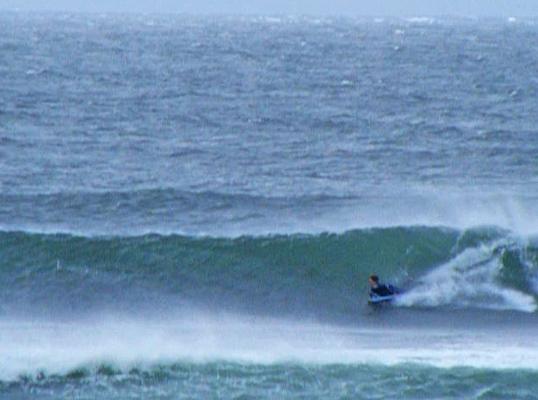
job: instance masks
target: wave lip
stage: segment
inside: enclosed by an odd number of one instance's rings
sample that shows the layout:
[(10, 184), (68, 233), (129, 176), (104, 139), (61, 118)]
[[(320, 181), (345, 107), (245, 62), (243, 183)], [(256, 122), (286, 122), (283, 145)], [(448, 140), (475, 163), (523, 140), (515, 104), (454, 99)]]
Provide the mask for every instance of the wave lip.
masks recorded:
[(147, 233), (225, 236), (255, 235), (329, 232), (342, 233), (353, 229), (384, 228), (403, 226), (446, 226), (462, 230), (485, 225), (499, 226), (525, 236), (535, 234), (538, 221), (535, 210), (536, 196), (495, 194), (455, 193), (449, 188), (438, 190), (423, 187), (407, 191), (392, 189), (389, 193), (369, 191), (328, 196), (323, 194), (268, 196), (258, 193), (229, 194), (216, 191), (197, 192), (172, 188), (101, 192), (67, 192), (32, 194), (0, 194), (0, 229), (67, 233), (79, 235), (142, 235)]

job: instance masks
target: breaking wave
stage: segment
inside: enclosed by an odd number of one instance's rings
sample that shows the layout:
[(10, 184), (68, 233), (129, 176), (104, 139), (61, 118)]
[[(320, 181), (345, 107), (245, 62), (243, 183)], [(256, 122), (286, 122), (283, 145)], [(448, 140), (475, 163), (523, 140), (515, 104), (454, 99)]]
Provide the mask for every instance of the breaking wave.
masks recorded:
[(461, 231), (436, 227), (400, 227), (356, 230), (340, 234), (249, 236), (230, 238), (149, 235), (134, 237), (86, 237), (58, 234), (33, 234), (21, 232), (0, 232), (0, 257), (1, 311), (3, 315), (69, 316), (108, 311), (132, 313), (155, 313), (195, 306), (211, 310), (239, 312), (256, 315), (343, 318), (356, 313), (367, 301), (367, 275), (373, 272), (406, 290), (398, 304), (410, 307), (431, 307), (480, 308), (533, 312), (536, 308), (535, 298), (537, 286), (538, 247), (534, 239), (517, 237), (508, 231), (491, 227)]

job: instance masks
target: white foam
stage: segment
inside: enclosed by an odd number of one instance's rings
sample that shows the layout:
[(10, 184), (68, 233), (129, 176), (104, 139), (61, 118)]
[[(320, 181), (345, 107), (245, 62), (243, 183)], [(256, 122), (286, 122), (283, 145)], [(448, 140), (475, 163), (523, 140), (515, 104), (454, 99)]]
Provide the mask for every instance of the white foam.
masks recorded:
[(429, 306), (434, 307), (448, 305), (453, 306), (470, 307), (501, 310), (514, 310), (526, 312), (533, 312), (537, 310), (537, 306), (534, 297), (511, 288), (503, 287), (498, 281), (499, 274), (502, 266), (501, 255), (495, 253), (495, 249), (503, 243), (497, 242), (492, 244), (467, 249), (445, 264), (435, 269), (421, 279), (419, 283), (411, 290), (403, 295), (398, 301), (399, 305), (412, 306)]
[(107, 362), (125, 371), (131, 367), (144, 367), (181, 362), (202, 363), (212, 361), (227, 361), (264, 364), (288, 362), (323, 364), (372, 364), (395, 365), (402, 363), (415, 363), (446, 367), (463, 366), (497, 368), (525, 368), (536, 369), (538, 365), (538, 340), (534, 334), (513, 333), (518, 337), (503, 334), (455, 330), (451, 331), (398, 329), (399, 330), (354, 328), (275, 320), (204, 315), (195, 317), (187, 316), (169, 318), (165, 321), (108, 319), (68, 323), (43, 323), (12, 321), (0, 322), (0, 380), (14, 380), (21, 374), (36, 374), (40, 372), (65, 374), (78, 368), (91, 368)]
[(430, 17), (420, 17), (419, 16), (415, 17), (407, 18), (406, 21), (411, 23), (420, 24), (433, 24), (435, 21), (435, 19)]

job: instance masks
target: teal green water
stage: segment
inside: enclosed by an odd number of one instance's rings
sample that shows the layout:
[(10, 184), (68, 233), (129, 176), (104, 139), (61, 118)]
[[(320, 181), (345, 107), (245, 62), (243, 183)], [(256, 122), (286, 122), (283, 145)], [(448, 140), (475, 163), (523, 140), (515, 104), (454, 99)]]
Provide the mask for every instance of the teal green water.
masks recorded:
[[(492, 228), (482, 228), (460, 232), (453, 229), (420, 227), (358, 230), (339, 234), (301, 235), (279, 235), (260, 237), (221, 238), (149, 235), (138, 237), (85, 237), (20, 233), (0, 233), (0, 280), (5, 288), (0, 295), (4, 315), (29, 315), (82, 316), (97, 312), (103, 308), (133, 313), (178, 310), (186, 301), (191, 306), (277, 316), (296, 316), (346, 320), (353, 319), (367, 299), (367, 277), (374, 272), (409, 291), (401, 300), (408, 306), (433, 306), (488, 308), (533, 311), (534, 284), (538, 267), (536, 260), (538, 249), (534, 241), (522, 240), (508, 231)], [(427, 296), (421, 290), (428, 285), (436, 288), (437, 292)]]
[(17, 382), (2, 385), (2, 398), (20, 399), (26, 396), (45, 399), (62, 398), (93, 399), (101, 398), (116, 399), (132, 398), (137, 399), (189, 399), (194, 398), (217, 399), (294, 399), (298, 398), (311, 399), (431, 399), (435, 398), (452, 399), (536, 399), (538, 373), (530, 370), (513, 370), (501, 371), (484, 369), (462, 368), (439, 369), (407, 364), (390, 367), (371, 365), (346, 366), (342, 365), (317, 366), (313, 365), (280, 364), (268, 366), (226, 363), (209, 363), (204, 365), (190, 364), (178, 364), (166, 366), (158, 366), (145, 370), (136, 368), (123, 372), (117, 370), (112, 366), (101, 366), (92, 371), (85, 369), (75, 370), (64, 376), (21, 377)]

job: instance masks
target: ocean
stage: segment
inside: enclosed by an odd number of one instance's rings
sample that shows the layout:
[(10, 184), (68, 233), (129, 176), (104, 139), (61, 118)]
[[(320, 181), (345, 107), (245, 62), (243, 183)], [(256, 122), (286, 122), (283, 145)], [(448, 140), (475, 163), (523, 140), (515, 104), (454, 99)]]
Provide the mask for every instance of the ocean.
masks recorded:
[[(347, 18), (292, 16), (193, 16), (183, 15), (0, 12), (0, 399), (538, 399), (538, 75), (538, 20), (470, 18)], [(367, 277), (373, 272), (404, 291), (392, 305), (369, 307)]]

